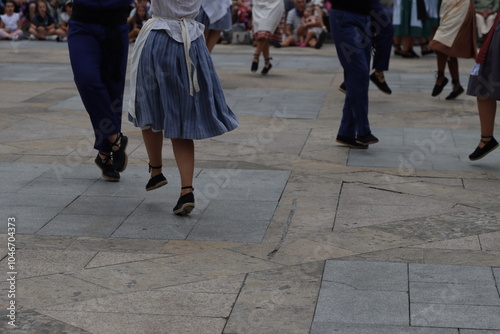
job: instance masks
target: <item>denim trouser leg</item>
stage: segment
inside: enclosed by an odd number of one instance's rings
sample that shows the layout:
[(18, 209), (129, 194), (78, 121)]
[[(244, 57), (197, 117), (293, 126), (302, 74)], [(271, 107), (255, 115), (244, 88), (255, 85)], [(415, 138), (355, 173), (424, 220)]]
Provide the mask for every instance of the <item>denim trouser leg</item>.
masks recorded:
[(372, 45), (370, 36), (370, 16), (358, 14), (340, 10), (333, 9), (330, 14), (330, 22), (336, 48), (339, 59), (344, 71), (344, 80), (346, 87), (346, 94), (342, 118), (338, 134), (342, 136), (351, 137), (363, 136), (371, 133), (368, 120), (368, 94), (370, 63), (370, 53)]
[(372, 10), (371, 19), (372, 31), (374, 34), (373, 46), (374, 50), (373, 63), (372, 68), (379, 71), (387, 71), (389, 68), (389, 64), (392, 48), (394, 31), (392, 21), (386, 8), (382, 6), (379, 0), (372, 0)]

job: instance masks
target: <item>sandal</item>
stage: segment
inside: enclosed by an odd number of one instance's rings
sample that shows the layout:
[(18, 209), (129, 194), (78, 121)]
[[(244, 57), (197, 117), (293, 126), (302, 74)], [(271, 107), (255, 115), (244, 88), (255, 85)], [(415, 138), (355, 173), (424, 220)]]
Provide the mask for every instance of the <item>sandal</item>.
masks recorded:
[[(482, 158), (497, 148), (499, 145), (498, 143), (493, 136), (482, 136), (481, 134), (481, 142), (485, 144), (482, 148), (478, 146), (473, 153), (469, 155), (469, 159), (472, 161), (478, 160)], [(482, 139), (487, 139), (490, 138), (489, 142)]]
[[(176, 205), (173, 209), (173, 213), (180, 216), (185, 216), (191, 213), (195, 206), (195, 203), (193, 191), (192, 191), (180, 196)], [(190, 189), (194, 190), (195, 189), (191, 186), (187, 186), (180, 188), (183, 189)]]
[[(114, 168), (112, 163), (108, 163), (111, 161), (111, 155), (108, 153), (99, 151), (95, 159), (95, 164), (101, 169), (103, 178), (110, 181), (117, 182), (120, 180), (120, 175)], [(101, 155), (105, 157), (106, 158), (101, 158), (100, 154)]]
[(111, 144), (112, 148), (115, 146), (119, 148), (115, 151), (112, 151), (112, 160), (114, 168), (117, 172), (122, 172), (126, 169), (128, 162), (128, 157), (125, 151), (128, 143), (128, 137), (125, 136), (120, 132), (117, 136), (114, 142)]
[(266, 59), (265, 60), (265, 65), (261, 72), (262, 75), (267, 75), (269, 71), (272, 67), (272, 63), (271, 65), (270, 60), (272, 59), (271, 57)]
[[(256, 72), (258, 68), (259, 60), (259, 54), (255, 53), (257, 54), (254, 54), (254, 59), (252, 62), (251, 67), (251, 72)], [(256, 58), (257, 61), (255, 61)]]
[[(150, 191), (161, 187), (167, 184), (168, 184), (168, 182), (164, 175), (162, 173), (158, 174), (153, 177), (151, 177), (146, 186), (146, 191)], [(149, 165), (149, 172), (150, 174), (152, 169), (161, 169), (163, 165), (157, 166), (152, 166), (149, 162), (148, 167)]]

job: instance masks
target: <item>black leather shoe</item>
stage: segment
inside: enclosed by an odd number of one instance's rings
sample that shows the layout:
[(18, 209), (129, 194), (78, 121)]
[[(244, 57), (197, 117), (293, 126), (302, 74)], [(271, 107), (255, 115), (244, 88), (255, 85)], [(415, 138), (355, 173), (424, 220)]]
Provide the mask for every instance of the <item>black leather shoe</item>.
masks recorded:
[[(113, 164), (108, 164), (108, 162), (112, 160), (109, 154), (101, 152), (99, 152), (96, 157), (95, 160), (95, 164), (101, 169), (103, 178), (109, 181), (118, 182), (120, 179), (120, 174), (114, 169)], [(105, 157), (103, 160), (100, 156), (99, 153)]]
[[(112, 143), (112, 147), (116, 146), (119, 147), (117, 151), (112, 151), (112, 160), (114, 169), (118, 172), (122, 172), (126, 169), (128, 162), (128, 157), (126, 153), (126, 149), (128, 142), (128, 137), (125, 136), (121, 133), (119, 133), (114, 143)], [(118, 144), (118, 141), (120, 141), (120, 144)]]
[(345, 145), (351, 148), (358, 149), (367, 149), (369, 145), (365, 145), (357, 143), (355, 138), (353, 137), (349, 137), (338, 135), (337, 134), (336, 142), (340, 144)]
[(444, 77), (441, 84), (440, 85), (436, 84), (433, 89), (432, 94), (433, 97), (437, 96), (441, 93), (443, 89), (449, 81), (446, 77)]
[(445, 99), (447, 100), (451, 100), (454, 99), (460, 95), (464, 92), (464, 89), (461, 85), (457, 90), (453, 90)]
[[(491, 136), (481, 136), (481, 139), (482, 137), (481, 142), (485, 143), (485, 147), (484, 145), (483, 148), (477, 147), (473, 153), (469, 155), (469, 159), (472, 161), (478, 160), (482, 158), (497, 148), (499, 145), (495, 138)], [(486, 141), (482, 140), (482, 139), (486, 138), (492, 138), (488, 141)]]
[(370, 134), (363, 136), (359, 136), (355, 139), (358, 144), (367, 145), (378, 143), (379, 141), (375, 136), (370, 133)]
[[(251, 72), (256, 72), (258, 70), (259, 58), (259, 54), (254, 54), (254, 59), (252, 62), (251, 67)], [(257, 60), (256, 62), (255, 60), (256, 58)]]
[(370, 76), (370, 79), (380, 90), (386, 94), (390, 95), (392, 92), (385, 81), (384, 79), (383, 83), (374, 71)]
[[(174, 214), (178, 215), (183, 216), (190, 214), (193, 209), (194, 209), (195, 205), (194, 195), (192, 191), (183, 195), (181, 195), (176, 205), (173, 209)], [(182, 187), (181, 189), (195, 189), (191, 186), (185, 186), (187, 187)]]

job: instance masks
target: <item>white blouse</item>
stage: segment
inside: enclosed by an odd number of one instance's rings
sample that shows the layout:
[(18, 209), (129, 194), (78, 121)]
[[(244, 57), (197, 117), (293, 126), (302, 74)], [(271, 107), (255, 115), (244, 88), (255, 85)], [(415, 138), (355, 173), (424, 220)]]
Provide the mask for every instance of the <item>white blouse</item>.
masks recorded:
[(195, 21), (201, 5), (201, 0), (151, 0), (151, 7), (152, 18), (145, 22), (135, 42), (131, 58), (130, 89), (130, 95), (129, 112), (131, 116), (135, 118), (135, 101), (137, 77), (137, 71), (142, 50), (149, 34), (151, 30), (165, 30), (169, 36), (178, 42), (184, 44), (185, 58), (188, 72), (190, 87), (190, 95), (194, 95), (199, 89), (196, 70), (192, 65), (189, 53), (191, 42), (204, 35), (204, 25)]

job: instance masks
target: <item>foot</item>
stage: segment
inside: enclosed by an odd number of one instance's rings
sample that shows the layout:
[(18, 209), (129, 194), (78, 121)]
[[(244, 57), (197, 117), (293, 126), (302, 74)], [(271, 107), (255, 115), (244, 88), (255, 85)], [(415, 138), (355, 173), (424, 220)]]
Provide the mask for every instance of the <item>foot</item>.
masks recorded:
[(370, 133), (368, 134), (363, 136), (359, 136), (356, 138), (356, 142), (359, 144), (368, 145), (374, 144), (379, 142), (379, 141), (375, 136)]
[(251, 72), (256, 72), (258, 70), (259, 56), (258, 54), (254, 54), (254, 56), (251, 66)]
[(444, 99), (448, 100), (451, 100), (456, 98), (464, 92), (464, 88), (458, 83), (458, 84), (459, 85), (455, 84), (454, 88), (450, 94)]
[(162, 166), (153, 166), (149, 163), (149, 172), (151, 173), (151, 177), (146, 186), (146, 191), (150, 191), (161, 187), (167, 184), (168, 184), (168, 182), (164, 175), (162, 173)]
[(313, 46), (317, 49), (320, 49), (324, 43), (325, 40), (327, 36), (327, 33), (324, 31), (322, 31), (315, 46)]
[(434, 97), (439, 95), (442, 91), (443, 89), (449, 81), (445, 76), (438, 75), (436, 82), (431, 95)]
[(479, 144), (473, 153), (469, 155), (469, 159), (472, 161), (478, 160), (484, 157), (491, 152), (497, 148), (498, 148), (499, 144), (498, 143), (493, 136), (481, 136), (481, 139)]
[(128, 142), (128, 137), (124, 136), (121, 132), (116, 135), (116, 139), (112, 143), (112, 160), (114, 168), (118, 172), (122, 172), (126, 169), (128, 162), (128, 157), (126, 153), (126, 149)]
[(370, 79), (380, 90), (386, 94), (390, 95), (392, 92), (390, 88), (388, 86), (385, 80), (383, 72), (379, 72), (375, 71), (370, 75)]
[(95, 164), (101, 169), (103, 178), (110, 181), (117, 182), (120, 180), (120, 175), (115, 169), (113, 166), (111, 158), (111, 153), (109, 152), (99, 152), (95, 159)]
[(272, 63), (271, 65), (270, 60), (273, 58), (268, 58), (266, 59), (265, 60), (265, 65), (262, 71), (261, 72), (262, 75), (267, 75), (269, 71), (272, 67)]
[(361, 144), (356, 142), (356, 139), (353, 137), (349, 137), (345, 136), (337, 135), (336, 140), (337, 143), (347, 146), (354, 149), (367, 149), (368, 147), (368, 145)]
[(181, 195), (176, 205), (173, 209), (174, 214), (182, 216), (189, 215), (194, 208), (195, 206), (195, 201), (193, 192), (194, 188), (191, 186), (181, 187)]

